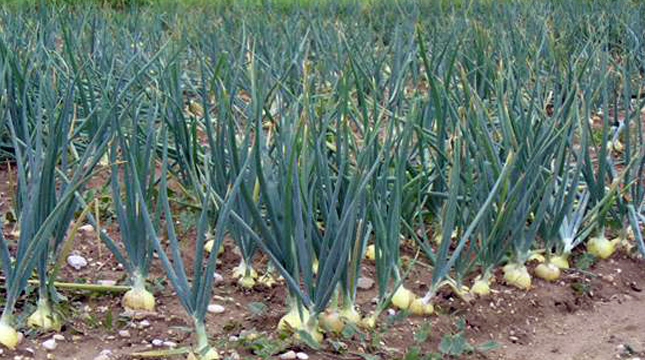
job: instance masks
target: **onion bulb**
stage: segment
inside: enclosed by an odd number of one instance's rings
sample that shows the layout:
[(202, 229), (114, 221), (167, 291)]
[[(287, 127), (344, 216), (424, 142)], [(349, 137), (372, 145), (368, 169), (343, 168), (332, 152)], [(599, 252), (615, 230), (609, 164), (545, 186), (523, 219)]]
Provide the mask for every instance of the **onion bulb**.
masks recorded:
[(560, 269), (569, 269), (570, 267), (568, 260), (566, 255), (557, 255), (559, 256), (554, 256), (550, 258), (550, 263), (556, 266)]
[(490, 281), (487, 277), (477, 276), (470, 291), (473, 294), (481, 297), (486, 296), (490, 294)]
[(0, 321), (0, 343), (6, 347), (11, 350), (15, 349), (18, 343), (18, 339), (19, 339), (17, 331), (11, 326), (4, 321)]
[(591, 254), (598, 258), (605, 259), (611, 256), (615, 250), (615, 243), (605, 238), (603, 234), (590, 239), (587, 243), (587, 251)]
[(422, 298), (420, 298), (416, 297), (410, 304), (409, 309), (410, 312), (417, 315), (429, 315), (433, 313), (434, 312), (434, 308), (432, 304), (430, 303), (425, 303)]
[(216, 360), (220, 358), (218, 353), (215, 348), (213, 348), (211, 347), (204, 355), (200, 357), (200, 360)]
[(309, 313), (306, 309), (302, 309), (302, 320), (300, 314), (296, 306), (292, 306), (288, 313), (283, 316), (280, 320), (278, 324), (278, 329), (281, 331), (288, 331), (294, 329), (303, 329), (303, 320), (306, 322), (309, 317)]
[(268, 271), (265, 274), (259, 277), (258, 282), (264, 285), (264, 286), (271, 287), (276, 284), (276, 280), (274, 276)]
[(369, 260), (375, 260), (375, 245), (372, 244), (367, 246), (365, 254), (365, 258)]
[(242, 260), (239, 265), (234, 268), (232, 275), (236, 278), (240, 278), (248, 275), (249, 276), (253, 278), (257, 278), (258, 275), (256, 271), (249, 265), (243, 260)]
[(248, 289), (252, 288), (255, 286), (256, 282), (254, 278), (250, 276), (244, 276), (238, 280), (238, 284), (242, 287)]
[[(211, 252), (214, 245), (214, 240), (210, 240), (206, 242), (204, 246), (204, 250), (209, 253)], [(223, 244), (219, 247), (218, 255), (220, 255), (224, 252), (224, 248)]]
[(526, 267), (522, 264), (516, 264), (507, 264), (504, 268), (504, 278), (507, 284), (511, 285), (524, 290), (528, 290), (531, 286), (531, 278)]
[(60, 330), (61, 324), (60, 316), (52, 310), (48, 300), (44, 299), (39, 299), (36, 311), (29, 316), (28, 321), (28, 325), (32, 327), (36, 327), (40, 328), (44, 330), (49, 330), (53, 329)]
[(238, 278), (238, 284), (245, 288), (252, 288), (256, 284), (255, 280), (258, 276), (257, 272), (249, 265), (243, 260), (242, 260), (239, 265), (234, 268), (233, 273), (233, 277)]
[(341, 319), (346, 323), (356, 324), (360, 322), (361, 318), (360, 314), (357, 311), (353, 305), (350, 305), (345, 307), (341, 310), (339, 314)]
[(545, 261), (545, 257), (541, 254), (537, 252), (532, 252), (528, 259), (528, 261), (532, 261), (534, 260), (540, 263), (542, 263)]
[(557, 280), (560, 276), (561, 272), (559, 267), (553, 263), (549, 262), (550, 263), (543, 263), (538, 265), (535, 270), (536, 275), (541, 278), (547, 281), (553, 281)]
[(155, 299), (152, 293), (151, 293), (145, 289), (145, 284), (143, 278), (139, 275), (134, 275), (135, 279), (133, 288), (126, 292), (122, 300), (122, 304), (124, 308), (131, 310), (148, 311), (154, 311), (155, 307)]
[(306, 309), (302, 309), (302, 320), (297, 307), (293, 306), (289, 312), (281, 318), (278, 324), (278, 329), (283, 332), (294, 331), (296, 332), (296, 337), (298, 336), (297, 331), (302, 331), (307, 333), (315, 340), (319, 342), (324, 338), (317, 328), (318, 319), (312, 319), (309, 313)]
[(361, 326), (368, 329), (372, 329), (375, 327), (376, 323), (377, 317), (375, 313), (373, 313), (368, 316), (363, 318), (360, 323)]
[(337, 310), (328, 310), (319, 315), (319, 321), (320, 327), (324, 330), (328, 332), (336, 333), (340, 333), (344, 327), (344, 324)]
[(402, 285), (401, 285), (394, 294), (391, 300), (393, 305), (398, 308), (404, 310), (409, 309), (410, 305), (416, 297), (414, 293), (407, 289)]

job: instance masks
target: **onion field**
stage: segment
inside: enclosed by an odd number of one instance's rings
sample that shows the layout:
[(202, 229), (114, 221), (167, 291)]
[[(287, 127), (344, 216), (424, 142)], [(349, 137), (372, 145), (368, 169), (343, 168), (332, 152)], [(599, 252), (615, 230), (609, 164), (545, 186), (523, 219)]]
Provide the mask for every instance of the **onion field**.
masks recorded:
[(518, 360), (639, 359), (645, 355), (645, 63), (645, 3), (639, 1), (509, 0), (354, 2), (87, 1), (83, 2), (33, 0), (0, 4), (0, 359), (384, 359), (499, 359)]

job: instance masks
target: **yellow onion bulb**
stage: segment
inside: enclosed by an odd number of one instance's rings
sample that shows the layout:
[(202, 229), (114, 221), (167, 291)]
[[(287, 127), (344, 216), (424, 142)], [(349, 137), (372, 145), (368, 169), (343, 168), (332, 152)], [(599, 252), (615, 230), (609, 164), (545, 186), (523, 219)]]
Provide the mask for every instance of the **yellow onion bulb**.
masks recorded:
[(354, 306), (347, 306), (347, 307), (341, 310), (339, 314), (341, 319), (346, 323), (356, 324), (360, 322), (361, 321), (361, 317), (357, 310), (356, 310)]
[(369, 260), (375, 260), (375, 245), (373, 244), (367, 246), (365, 254), (365, 258)]
[(556, 266), (560, 269), (569, 269), (570, 267), (567, 256), (565, 255), (557, 255), (559, 256), (554, 256), (550, 258), (550, 263)]
[(504, 278), (507, 284), (514, 286), (520, 289), (526, 290), (530, 289), (531, 285), (531, 277), (526, 267), (522, 264), (510, 264), (504, 267)]
[(541, 254), (537, 252), (532, 252), (528, 259), (528, 261), (532, 261), (534, 260), (540, 263), (542, 263), (545, 261), (545, 257)]
[(303, 329), (303, 320), (306, 322), (309, 317), (309, 312), (305, 309), (302, 310), (302, 320), (298, 309), (294, 305), (291, 310), (281, 318), (278, 324), (278, 329), (281, 331), (288, 331), (292, 329)]
[(405, 310), (409, 309), (410, 305), (416, 297), (414, 293), (407, 289), (402, 285), (397, 289), (397, 290), (392, 297), (391, 301), (394, 306), (400, 309)]
[(200, 360), (216, 360), (220, 358), (218, 353), (215, 348), (211, 347), (210, 347), (208, 351), (203, 355), (200, 358)]
[(248, 276), (244, 276), (238, 280), (238, 284), (242, 287), (248, 289), (252, 288), (254, 287), (256, 283), (255, 279), (251, 276), (250, 275)]
[[(210, 240), (206, 242), (204, 246), (204, 250), (209, 253), (211, 252), (214, 245), (214, 240)], [(224, 247), (225, 246), (221, 245), (218, 251), (218, 255), (221, 255), (224, 251)]]
[(602, 235), (591, 238), (587, 243), (587, 251), (591, 254), (598, 258), (605, 259), (611, 256), (615, 250), (615, 243), (607, 239)]
[(372, 313), (372, 314), (363, 318), (360, 323), (361, 326), (368, 329), (372, 329), (375, 327), (376, 323), (377, 317), (375, 313)]
[(38, 305), (36, 311), (29, 316), (28, 321), (28, 325), (32, 327), (40, 328), (43, 330), (49, 330), (53, 329), (60, 330), (61, 324), (60, 316), (54, 312), (46, 301), (47, 300), (39, 300)]
[(234, 268), (232, 275), (235, 278), (240, 278), (249, 277), (253, 279), (257, 278), (258, 276), (257, 272), (249, 265), (243, 260), (242, 260), (239, 265)]
[(417, 297), (410, 303), (409, 310), (412, 313), (416, 315), (429, 315), (434, 313), (434, 308), (432, 304), (430, 303), (425, 303), (422, 298)]
[(131, 310), (148, 311), (154, 311), (155, 307), (155, 299), (152, 293), (146, 290), (145, 287), (135, 287), (126, 292), (122, 300), (122, 304), (124, 308)]
[(537, 276), (547, 281), (553, 281), (557, 280), (560, 276), (561, 272), (559, 267), (553, 263), (549, 262), (550, 263), (544, 263), (540, 264), (535, 268), (535, 272)]
[(268, 272), (258, 278), (258, 282), (264, 285), (264, 286), (271, 287), (276, 284), (276, 280), (274, 276), (269, 272)]
[(337, 310), (329, 310), (319, 315), (319, 321), (320, 327), (324, 330), (328, 332), (336, 333), (340, 333), (344, 327), (344, 324)]
[(489, 280), (480, 276), (477, 276), (470, 290), (471, 293), (473, 294), (481, 297), (486, 296), (490, 294), (490, 287)]
[(4, 321), (0, 321), (0, 344), (4, 345), (7, 349), (13, 350), (15, 349), (19, 341), (18, 333), (15, 329)]

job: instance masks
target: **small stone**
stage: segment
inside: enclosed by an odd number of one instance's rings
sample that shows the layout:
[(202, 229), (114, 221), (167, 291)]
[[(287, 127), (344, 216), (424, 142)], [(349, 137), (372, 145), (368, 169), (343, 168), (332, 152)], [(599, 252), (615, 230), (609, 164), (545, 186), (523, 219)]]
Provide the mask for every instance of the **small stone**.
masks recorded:
[(241, 358), (239, 354), (235, 351), (233, 351), (228, 358), (232, 360), (240, 360)]
[(46, 355), (47, 360), (48, 359), (54, 359), (55, 357), (53, 354), (49, 353)]
[(85, 258), (79, 255), (72, 255), (68, 256), (67, 261), (68, 265), (77, 270), (79, 270), (87, 266), (88, 262)]
[(213, 273), (214, 283), (216, 284), (220, 283), (224, 281), (224, 279), (222, 275), (216, 272)]
[(123, 338), (130, 338), (131, 336), (128, 330), (120, 330), (119, 332), (118, 330), (118, 335)]
[(390, 308), (387, 311), (388, 315), (393, 316), (397, 313), (396, 312), (394, 309)]
[(139, 325), (142, 328), (147, 328), (151, 326), (150, 322), (148, 320), (144, 320), (140, 322)]
[(97, 283), (98, 285), (105, 286), (115, 286), (117, 283), (117, 281), (113, 280), (98, 280)]
[(164, 344), (163, 340), (159, 339), (153, 339), (151, 342), (152, 345), (156, 347), (160, 347), (164, 345)]
[(509, 336), (509, 340), (510, 340), (514, 343), (518, 342), (519, 340), (519, 338), (515, 336)]
[(230, 336), (228, 340), (230, 341), (228, 342), (235, 342), (239, 340), (240, 339), (236, 336), (232, 336), (234, 335)]
[(94, 227), (90, 224), (85, 224), (87, 225), (80, 226), (78, 229), (80, 232), (86, 235), (90, 234), (94, 231)]
[(280, 355), (279, 358), (283, 360), (292, 360), (297, 359), (297, 354), (293, 351), (291, 350), (287, 352)]
[(302, 352), (299, 352), (296, 354), (297, 358), (297, 359), (302, 360), (308, 360), (309, 358), (309, 357), (306, 353)]
[(364, 277), (360, 277), (357, 282), (357, 287), (362, 290), (368, 290), (372, 288), (374, 284), (374, 280), (373, 280), (370, 278)]
[(207, 310), (208, 312), (216, 314), (220, 314), (224, 312), (225, 310), (226, 309), (222, 306), (217, 304), (209, 304)]
[(108, 340), (112, 340), (116, 339), (116, 337), (112, 335), (110, 335), (105, 338)]
[(42, 343), (43, 348), (47, 350), (48, 351), (52, 351), (56, 349), (57, 348), (57, 344), (55, 340), (54, 339), (50, 339), (45, 341)]
[(163, 345), (170, 348), (176, 348), (177, 346), (177, 344), (171, 341), (165, 341), (164, 340)]
[(35, 350), (31, 348), (25, 348), (25, 352), (26, 351), (32, 354), (35, 354)]
[(61, 334), (54, 334), (52, 338), (57, 341), (64, 341), (67, 339)]

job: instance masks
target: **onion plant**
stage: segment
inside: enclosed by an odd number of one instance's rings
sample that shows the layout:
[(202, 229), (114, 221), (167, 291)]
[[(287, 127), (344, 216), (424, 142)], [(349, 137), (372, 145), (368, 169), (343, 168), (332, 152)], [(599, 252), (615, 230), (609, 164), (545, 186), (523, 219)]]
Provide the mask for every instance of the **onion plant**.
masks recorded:
[[(74, 196), (88, 179), (106, 148), (106, 133), (109, 129), (107, 121), (98, 126), (96, 135), (87, 145), (84, 155), (70, 164), (67, 159), (67, 147), (73, 114), (70, 101), (73, 93), (73, 82), (68, 84), (66, 100), (60, 108), (48, 107), (47, 116), (42, 110), (42, 97), (47, 93), (42, 87), (50, 85), (38, 71), (30, 70), (20, 75), (31, 81), (23, 83), (23, 90), (9, 92), (10, 96), (20, 95), (9, 102), (12, 106), (2, 115), (10, 117), (7, 123), (13, 139), (14, 155), (18, 172), (20, 207), (20, 232), (12, 262), (11, 249), (0, 232), (0, 259), (5, 280), (6, 299), (0, 322), (0, 343), (12, 350), (17, 344), (17, 333), (13, 326), (12, 318), (18, 298), (25, 288), (34, 268), (38, 265), (39, 285), (39, 299), (36, 312), (29, 318), (29, 323), (47, 329), (60, 327), (60, 317), (52, 310), (51, 283), (48, 279), (47, 267), (51, 254), (61, 242), (68, 227), (75, 208)], [(57, 167), (60, 163), (66, 174), (72, 178), (68, 181), (61, 181)], [(31, 106), (27, 91), (32, 90), (37, 94)], [(28, 123), (28, 112), (35, 116), (32, 125)], [(33, 90), (26, 87), (32, 81), (37, 85)], [(13, 68), (13, 75), (17, 75), (18, 68)], [(16, 85), (10, 79), (10, 86)], [(27, 108), (33, 106), (33, 113)]]
[[(158, 253), (171, 284), (177, 293), (181, 304), (190, 316), (194, 324), (197, 343), (194, 350), (202, 360), (209, 360), (219, 358), (217, 350), (210, 346), (204, 320), (208, 305), (212, 294), (213, 278), (217, 257), (217, 251), (212, 251), (205, 259), (203, 249), (209, 226), (209, 212), (214, 211), (211, 207), (210, 184), (206, 182), (200, 193), (205, 195), (202, 200), (200, 217), (197, 226), (194, 254), (194, 265), (191, 282), (181, 255), (180, 244), (176, 234), (168, 197), (168, 186), (167, 182), (168, 170), (168, 141), (167, 130), (164, 129), (161, 137), (164, 145), (160, 183), (160, 202), (166, 221), (166, 233), (168, 237), (170, 257), (166, 252), (157, 233), (155, 222), (146, 207), (142, 207), (143, 221), (152, 240), (154, 248)], [(249, 156), (227, 194), (221, 207), (217, 209), (219, 215), (214, 230), (214, 244), (217, 248), (221, 245), (227, 230), (227, 221), (241, 183), (244, 177), (244, 171), (250, 162), (251, 156)], [(136, 191), (134, 195), (144, 201), (145, 195), (139, 180), (135, 176), (134, 183)], [(128, 156), (130, 161), (134, 161), (133, 153)], [(210, 163), (207, 158), (206, 164)]]
[[(121, 257), (127, 261), (123, 264), (128, 273), (132, 288), (124, 295), (122, 303), (127, 310), (155, 311), (155, 297), (145, 288), (145, 281), (148, 275), (149, 267), (152, 256), (152, 242), (150, 234), (144, 220), (143, 208), (151, 209), (154, 205), (155, 186), (157, 182), (153, 144), (156, 144), (157, 136), (154, 126), (155, 111), (151, 111), (144, 124), (139, 124), (139, 119), (133, 119), (133, 124), (124, 124), (114, 123), (117, 130), (116, 140), (112, 144), (109, 155), (111, 166), (111, 176), (110, 180), (114, 210), (119, 227), (121, 242), (124, 246), (126, 252)], [(127, 154), (125, 158), (119, 160), (118, 153)]]

